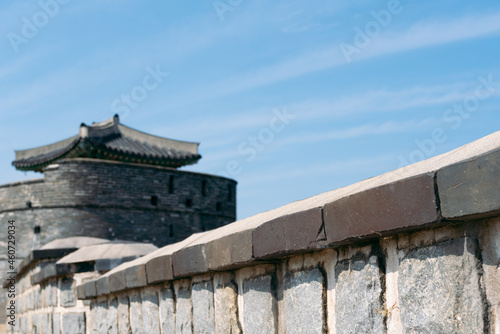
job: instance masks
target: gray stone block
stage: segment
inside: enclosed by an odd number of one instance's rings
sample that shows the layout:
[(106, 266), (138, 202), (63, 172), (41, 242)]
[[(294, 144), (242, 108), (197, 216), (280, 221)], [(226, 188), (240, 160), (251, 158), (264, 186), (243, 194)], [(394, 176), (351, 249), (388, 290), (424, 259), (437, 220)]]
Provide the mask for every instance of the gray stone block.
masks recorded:
[(285, 326), (287, 334), (302, 334), (327, 333), (325, 302), (326, 299), (323, 274), (317, 269), (308, 270), (291, 273), (285, 276), (284, 285)]
[(86, 332), (85, 317), (85, 313), (68, 313), (62, 314), (62, 334), (85, 334)]
[(363, 256), (359, 254), (350, 259), (342, 261), (337, 264), (335, 268), (336, 283), (335, 290), (335, 305), (336, 329), (338, 334), (363, 333), (368, 333), (381, 334), (386, 332), (384, 321), (384, 306), (382, 302), (382, 278), (383, 272), (380, 270), (378, 257), (374, 255), (367, 259)]
[(108, 277), (108, 285), (110, 292), (115, 292), (119, 291), (127, 289), (126, 288), (126, 281), (125, 272), (123, 271), (118, 271), (111, 274)]
[(52, 317), (52, 322), (53, 334), (60, 334), (61, 332), (60, 319), (61, 317), (59, 313), (54, 313)]
[(441, 204), (441, 209), (443, 217), (450, 219), (456, 219), (464, 217), (468, 218), (489, 216), (500, 212), (500, 194), (498, 190), (500, 187), (500, 151), (497, 150), (490, 153), (476, 157), (470, 160), (446, 167), (438, 171), (436, 177)]
[(244, 321), (244, 334), (273, 334), (277, 332), (277, 321), (276, 317), (277, 311), (277, 306), (272, 287), (272, 277), (268, 275), (249, 279), (243, 282)]
[(485, 322), (486, 303), (483, 297), (480, 271), (481, 265), (477, 256), (477, 246), (475, 240), (468, 237), (447, 241), (434, 245), (411, 250), (401, 261), (398, 279), (399, 301), (402, 322), (405, 332), (412, 333), (485, 333), (487, 329)]
[(337, 200), (324, 206), (324, 217), (327, 241), (330, 244), (337, 244), (351, 239), (372, 237), (397, 230), (410, 229), (437, 221), (439, 219), (435, 195), (434, 174), (428, 173), (366, 190)]
[(230, 269), (239, 267), (253, 260), (252, 245), (252, 234), (253, 230), (247, 230), (219, 237), (214, 240), (207, 243), (206, 248), (208, 270)]
[(121, 334), (131, 334), (132, 332), (129, 315), (130, 314), (129, 307), (129, 299), (127, 295), (123, 294), (118, 297), (118, 332)]
[(91, 301), (90, 299), (90, 319), (89, 323), (90, 327), (90, 331), (92, 334), (96, 334), (98, 333), (99, 321), (99, 316), (98, 311), (99, 313), (98, 303), (96, 299), (92, 299)]
[[(88, 297), (96, 297), (97, 295), (96, 282), (94, 280), (87, 282), (83, 283), (85, 291), (85, 296)], [(62, 298), (61, 299), (62, 301)]]
[(108, 334), (118, 334), (118, 300), (115, 296), (115, 298), (111, 299), (109, 303), (108, 314), (107, 324)]
[(146, 269), (147, 279), (149, 284), (171, 280), (173, 279), (172, 259), (170, 254), (162, 255), (163, 256), (156, 257), (150, 260), (146, 264)]
[(175, 308), (174, 293), (170, 287), (163, 287), (160, 291), (159, 297), (159, 302), (160, 322), (162, 333), (175, 333)]
[(51, 333), (53, 332), (52, 327), (52, 314), (48, 313), (42, 313), (42, 325), (43, 333)]
[(104, 276), (102, 277), (101, 277), (96, 280), (96, 284), (97, 294), (99, 295), (110, 294), (109, 285), (108, 279), (110, 278), (108, 276)]
[(42, 333), (42, 326), (41, 315), (36, 313), (34, 314), (33, 314), (31, 318), (32, 328), (33, 333)]
[(175, 332), (177, 334), (193, 334), (192, 323), (192, 311), (191, 292), (186, 289), (179, 289), (177, 293), (176, 315)]
[(193, 325), (194, 333), (215, 333), (214, 305), (213, 285), (211, 281), (205, 281), (198, 283), (193, 283), (192, 290), (193, 320)]
[(197, 233), (193, 234), (189, 237), (177, 243), (166, 246), (162, 248), (156, 252), (151, 254), (151, 258), (146, 261), (146, 273), (148, 284), (167, 281), (171, 281), (174, 277), (173, 273), (172, 260), (172, 254), (179, 250), (184, 248), (196, 240), (207, 234), (209, 232), (205, 232), (201, 233)]
[(242, 332), (238, 317), (238, 303), (237, 299), (238, 295), (236, 284), (231, 274), (225, 273), (221, 273), (214, 276), (215, 288), (214, 302), (215, 310), (215, 325), (216, 333), (226, 333), (241, 334)]
[(277, 258), (281, 257), (285, 254), (291, 254), (316, 248), (318, 242), (327, 240), (323, 224), (322, 209), (320, 207), (283, 216), (267, 222), (257, 227), (253, 232), (253, 252), (255, 258)]
[(144, 333), (160, 333), (159, 313), (158, 296), (157, 292), (154, 288), (146, 287), (141, 291), (142, 303), (142, 315), (143, 319), (142, 326)]
[(43, 294), (43, 289), (39, 287), (40, 288), (35, 289), (34, 293), (35, 301), (35, 308), (37, 309), (41, 309), (43, 306), (43, 299), (44, 301)]
[(108, 303), (106, 299), (102, 300), (97, 301), (97, 312), (96, 310), (95, 315), (97, 318), (97, 333), (102, 334), (107, 334), (108, 332)]
[(76, 304), (75, 287), (75, 283), (72, 277), (62, 277), (60, 283), (60, 303), (62, 307), (68, 307), (75, 306)]
[(125, 273), (126, 283), (127, 288), (130, 288), (143, 287), (147, 285), (146, 272), (145, 265), (143, 264), (137, 264), (124, 270)]
[(50, 282), (50, 290), (49, 306), (57, 306), (58, 304), (58, 299), (57, 301), (58, 295), (58, 283), (57, 279)]
[(77, 298), (80, 299), (86, 299), (85, 291), (85, 287), (84, 284), (79, 284), (76, 289), (77, 293)]
[(130, 304), (130, 321), (132, 332), (134, 334), (142, 334), (143, 323), (142, 310), (142, 303), (140, 294), (137, 290), (133, 290), (129, 292)]
[(173, 267), (174, 277), (184, 277), (200, 273), (205, 273), (208, 269), (206, 255), (206, 244), (196, 244), (198, 245), (189, 246), (185, 248), (180, 250), (172, 255), (172, 261)]

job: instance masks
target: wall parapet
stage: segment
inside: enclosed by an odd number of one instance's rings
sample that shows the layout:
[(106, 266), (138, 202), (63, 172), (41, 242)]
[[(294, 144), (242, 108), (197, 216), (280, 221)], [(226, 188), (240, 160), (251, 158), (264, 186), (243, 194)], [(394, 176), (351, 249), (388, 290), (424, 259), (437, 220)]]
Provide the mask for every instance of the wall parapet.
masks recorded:
[[(278, 260), (291, 255), (352, 244), (420, 229), (445, 225), (458, 220), (471, 220), (496, 216), (500, 211), (500, 196), (498, 190), (500, 186), (500, 134), (494, 134), (462, 148), (432, 159), (340, 189), (323, 194), (239, 221), (205, 233), (195, 235), (181, 242), (162, 248), (156, 253), (126, 264), (128, 274), (148, 279), (142, 281), (151, 284), (210, 272), (228, 270)], [(110, 286), (109, 292), (138, 287), (122, 284), (119, 289)], [(162, 267), (163, 274), (155, 273)]]
[(211, 231), (195, 234), (180, 242), (166, 246), (134, 260), (121, 264), (110, 271), (80, 280), (76, 285), (77, 299), (91, 305), (85, 319), (87, 333), (243, 333), (247, 334), (320, 333), (479, 333), (500, 334), (500, 191), (500, 132), (451, 152), (386, 174), (247, 218)]

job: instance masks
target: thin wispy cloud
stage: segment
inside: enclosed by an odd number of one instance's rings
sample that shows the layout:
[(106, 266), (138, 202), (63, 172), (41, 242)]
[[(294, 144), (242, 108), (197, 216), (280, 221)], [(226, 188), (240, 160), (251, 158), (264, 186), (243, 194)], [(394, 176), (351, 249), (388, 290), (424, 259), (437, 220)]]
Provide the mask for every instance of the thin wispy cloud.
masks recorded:
[[(398, 33), (382, 33), (376, 37), (371, 45), (362, 51), (356, 60), (364, 60), (405, 51), (445, 44), (458, 41), (484, 37), (493, 34), (500, 33), (500, 13), (493, 13), (459, 18), (442, 22), (423, 22), (415, 24)], [(350, 66), (343, 55), (339, 46), (342, 41), (336, 41), (327, 47), (308, 51), (270, 66), (264, 67), (214, 83), (194, 99), (182, 99), (173, 104), (173, 108), (199, 101), (221, 97), (283, 81), (324, 70), (342, 66)]]

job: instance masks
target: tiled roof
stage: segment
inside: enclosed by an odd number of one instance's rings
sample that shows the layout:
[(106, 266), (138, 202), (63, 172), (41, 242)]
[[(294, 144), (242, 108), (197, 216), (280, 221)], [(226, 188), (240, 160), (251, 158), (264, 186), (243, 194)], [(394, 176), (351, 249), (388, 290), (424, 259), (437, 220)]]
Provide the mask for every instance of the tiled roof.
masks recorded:
[(198, 143), (179, 141), (150, 135), (128, 127), (119, 123), (119, 117), (116, 115), (109, 120), (88, 126), (82, 123), (79, 135), (51, 144), (31, 149), (16, 151), (16, 160), (12, 162), (16, 169), (39, 171), (58, 160), (66, 158), (91, 158), (163, 166), (178, 168), (182, 166), (196, 163), (201, 157), (198, 153)]

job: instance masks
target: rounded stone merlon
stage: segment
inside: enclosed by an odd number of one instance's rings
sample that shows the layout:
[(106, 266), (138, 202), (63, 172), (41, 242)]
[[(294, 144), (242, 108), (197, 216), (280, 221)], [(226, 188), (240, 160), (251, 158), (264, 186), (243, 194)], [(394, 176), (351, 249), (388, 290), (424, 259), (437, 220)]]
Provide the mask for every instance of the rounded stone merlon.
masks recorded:
[(96, 280), (96, 284), (97, 294), (100, 295), (108, 294), (110, 293), (109, 284), (109, 277), (107, 276), (102, 276)]
[(315, 249), (317, 244), (326, 241), (326, 237), (323, 220), (322, 208), (318, 207), (283, 216), (262, 224), (253, 231), (253, 256), (257, 259), (270, 259), (274, 257), (280, 258), (284, 255)]
[(184, 240), (174, 244), (168, 245), (150, 254), (145, 264), (147, 280), (149, 284), (154, 283), (171, 280), (175, 277), (173, 275), (172, 258), (172, 254), (190, 244), (204, 235), (209, 232), (204, 232), (202, 233), (196, 233), (192, 235)]
[(86, 298), (91, 297), (96, 297), (97, 295), (96, 282), (93, 280), (83, 284)]
[(90, 262), (103, 259), (121, 259), (136, 256), (142, 256), (159, 249), (151, 243), (146, 243), (123, 241), (109, 241), (100, 244), (85, 246), (70, 254), (60, 259), (57, 263), (60, 264), (65, 263), (69, 264), (85, 262)]
[(500, 194), (498, 190), (500, 187), (500, 150), (495, 150), (483, 155), (443, 168), (437, 172), (436, 178), (438, 191), (441, 203), (442, 216), (447, 219), (472, 219), (482, 218), (494, 215), (500, 213)]
[(87, 296), (85, 294), (85, 288), (84, 284), (81, 284), (76, 287), (77, 293), (77, 298), (83, 300), (83, 299), (87, 299)]
[(325, 205), (324, 210), (325, 227), (328, 244), (334, 244), (345, 243), (352, 239), (366, 238), (417, 227), (440, 221), (435, 192), (434, 173), (427, 173), (417, 176), (387, 184), (357, 193)]
[(196, 244), (198, 245), (188, 246), (178, 251), (172, 255), (172, 262), (174, 277), (179, 278), (193, 275), (195, 274), (204, 273), (208, 271), (208, 265), (206, 257), (206, 244)]
[(56, 249), (75, 248), (77, 249), (85, 246), (89, 246), (109, 242), (109, 240), (101, 238), (88, 237), (80, 236), (75, 237), (71, 237), (58, 239), (49, 242), (40, 248), (43, 249)]

